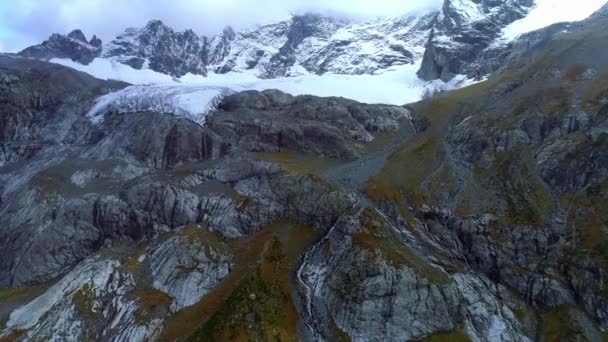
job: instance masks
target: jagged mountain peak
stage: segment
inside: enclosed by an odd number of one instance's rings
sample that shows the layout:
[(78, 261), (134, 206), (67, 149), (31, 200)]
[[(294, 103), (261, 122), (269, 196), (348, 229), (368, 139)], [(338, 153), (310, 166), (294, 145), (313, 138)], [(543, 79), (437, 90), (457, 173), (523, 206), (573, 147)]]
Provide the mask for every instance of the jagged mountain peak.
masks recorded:
[(501, 36), (503, 28), (515, 21), (526, 16), (534, 4), (534, 0), (509, 0), (505, 1), (487, 0), (445, 0), (442, 8), (437, 17), (427, 44), (421, 68), (418, 74), (422, 79), (429, 80), (439, 79), (448, 80), (457, 75), (462, 74), (475, 78), (483, 77), (486, 73), (486, 69), (479, 67), (481, 55)]
[[(220, 74), (245, 73), (261, 78), (291, 77), (311, 74), (320, 75), (328, 73), (354, 75), (379, 73), (392, 67), (423, 61), (418, 74), (421, 79), (448, 81), (459, 75), (479, 79), (495, 71), (500, 65), (504, 47), (495, 50), (504, 28), (527, 15), (534, 4), (534, 0), (445, 0), (437, 11), (382, 18), (373, 18), (366, 22), (313, 12), (296, 14), (285, 20), (238, 31), (229, 26), (212, 36), (203, 36), (190, 29), (181, 32), (156, 19), (139, 28), (129, 28), (103, 47), (102, 57), (139, 69), (148, 69), (176, 77), (181, 77), (187, 74), (205, 75), (209, 72)], [(80, 30), (70, 34), (75, 42), (91, 46), (95, 54), (83, 58), (79, 55), (72, 55), (70, 49), (46, 49), (44, 53), (31, 53), (23, 55), (44, 59), (67, 58), (86, 64), (99, 55), (100, 40), (95, 37), (88, 43)], [(58, 35), (52, 40), (62, 40)]]
[(78, 40), (82, 42), (87, 42), (86, 36), (84, 34), (80, 29), (78, 29), (71, 31), (67, 36), (67, 37)]
[(226, 25), (222, 31), (222, 35), (228, 40), (234, 40), (236, 37), (236, 33), (234, 29), (229, 25)]
[(88, 42), (86, 37), (80, 29), (76, 29), (66, 35), (55, 33), (50, 36), (49, 39), (40, 44), (25, 49), (18, 54), (29, 58), (34, 58), (44, 60), (49, 60), (55, 58), (67, 58), (82, 64), (88, 64), (96, 58), (100, 56), (102, 43), (100, 39), (95, 36)]

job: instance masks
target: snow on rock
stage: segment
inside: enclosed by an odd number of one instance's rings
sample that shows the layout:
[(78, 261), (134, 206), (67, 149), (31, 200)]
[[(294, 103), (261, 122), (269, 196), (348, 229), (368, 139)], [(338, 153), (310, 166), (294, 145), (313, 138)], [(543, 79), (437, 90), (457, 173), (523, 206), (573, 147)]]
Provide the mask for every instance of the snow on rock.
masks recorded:
[(134, 85), (99, 98), (87, 115), (92, 121), (98, 123), (102, 121), (105, 114), (109, 112), (127, 113), (148, 112), (156, 112), (172, 114), (189, 119), (202, 125), (205, 121), (206, 114), (215, 109), (220, 100), (225, 96), (233, 92), (232, 90), (222, 87), (192, 85), (188, 86), (176, 85), (160, 85)]
[(103, 79), (116, 79), (135, 84), (120, 91), (101, 97), (87, 115), (95, 122), (101, 122), (105, 113), (112, 110), (121, 113), (148, 111), (163, 112), (185, 117), (203, 125), (206, 113), (213, 110), (223, 96), (238, 91), (276, 89), (294, 95), (337, 96), (351, 99), (364, 103), (376, 103), (402, 105), (420, 100), (425, 93), (462, 87), (472, 82), (461, 75), (448, 82), (438, 80), (427, 82), (421, 80), (415, 75), (421, 63), (408, 64), (397, 66), (371, 74), (349, 75), (328, 73), (323, 75), (307, 74), (299, 76), (270, 79), (260, 79), (254, 74), (233, 72), (226, 74), (211, 73), (206, 76), (188, 74), (178, 79), (149, 70), (137, 70), (125, 65), (105, 59), (97, 59), (89, 65), (81, 65), (68, 60), (56, 59), (52, 62), (72, 67)]
[(560, 22), (567, 22), (583, 20), (602, 7), (607, 2), (604, 0), (579, 0), (574, 3), (569, 0), (536, 0), (535, 5), (527, 16), (508, 25), (503, 31), (503, 39), (509, 41), (514, 39), (523, 34)]
[(69, 59), (57, 58), (52, 58), (50, 62), (63, 65), (89, 74), (100, 79), (113, 80), (118, 80), (133, 84), (164, 83), (175, 83), (175, 79), (171, 76), (167, 75), (148, 69), (144, 69), (138, 70), (128, 65), (121, 63), (118, 59), (112, 58), (97, 58), (87, 65), (75, 62)]

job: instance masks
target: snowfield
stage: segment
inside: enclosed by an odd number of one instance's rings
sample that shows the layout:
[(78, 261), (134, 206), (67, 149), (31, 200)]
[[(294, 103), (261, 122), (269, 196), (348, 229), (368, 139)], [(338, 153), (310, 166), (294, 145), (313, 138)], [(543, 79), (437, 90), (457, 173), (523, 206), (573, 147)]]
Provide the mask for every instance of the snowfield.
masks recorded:
[(574, 2), (570, 0), (535, 0), (536, 4), (526, 17), (512, 23), (503, 30), (503, 38), (507, 40), (512, 40), (523, 34), (561, 22), (570, 22), (583, 20), (602, 7), (607, 2), (604, 0), (578, 0)]
[(378, 103), (400, 105), (419, 101), (427, 89), (438, 90), (452, 89), (473, 83), (463, 76), (455, 78), (447, 84), (441, 81), (426, 82), (419, 79), (416, 75), (421, 63), (398, 66), (384, 70), (373, 75), (349, 75), (327, 74), (320, 76), (312, 74), (272, 79), (259, 79), (254, 74), (232, 72), (227, 74), (211, 74), (207, 77), (189, 74), (179, 79), (147, 69), (137, 70), (111, 59), (98, 58), (88, 65), (84, 65), (65, 59), (54, 59), (50, 62), (64, 65), (87, 73), (101, 79), (114, 79), (134, 84), (122, 90), (105, 96), (99, 99), (88, 115), (94, 122), (100, 122), (107, 111), (116, 111), (120, 113), (129, 113), (143, 111), (160, 111), (185, 117), (203, 125), (205, 121), (205, 115), (215, 109), (222, 97), (231, 93), (248, 90), (278, 89), (293, 95), (339, 96), (365, 103)]

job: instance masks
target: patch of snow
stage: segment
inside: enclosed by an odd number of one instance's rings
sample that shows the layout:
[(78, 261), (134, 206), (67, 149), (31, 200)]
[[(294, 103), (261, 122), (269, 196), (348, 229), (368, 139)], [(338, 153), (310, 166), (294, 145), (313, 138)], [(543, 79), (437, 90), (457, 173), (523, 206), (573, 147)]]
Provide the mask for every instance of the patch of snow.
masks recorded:
[(204, 124), (206, 114), (214, 110), (224, 96), (241, 91), (275, 89), (294, 95), (334, 96), (348, 98), (364, 103), (375, 103), (401, 105), (418, 101), (426, 94), (462, 87), (473, 83), (463, 75), (457, 76), (448, 83), (438, 80), (428, 82), (420, 80), (416, 74), (421, 62), (396, 66), (370, 74), (354, 75), (332, 74), (317, 75), (308, 73), (300, 67), (299, 76), (264, 79), (258, 78), (255, 72), (233, 72), (226, 74), (211, 73), (207, 76), (188, 74), (178, 79), (148, 69), (138, 70), (110, 59), (98, 58), (88, 65), (82, 65), (66, 59), (53, 59), (52, 62), (74, 68), (101, 79), (113, 79), (135, 84), (119, 91), (105, 95), (98, 99), (87, 115), (93, 122), (100, 123), (107, 112), (129, 113), (150, 111), (168, 113), (187, 118), (200, 124)]
[(100, 123), (106, 113), (113, 111), (123, 114), (149, 111), (173, 114), (201, 124), (205, 123), (206, 114), (215, 109), (223, 97), (235, 91), (228, 88), (212, 86), (194, 85), (153, 84), (151, 85), (138, 85), (130, 86), (119, 91), (108, 94), (98, 99), (87, 115), (94, 123)]
[(478, 4), (470, 0), (454, 0), (449, 3), (452, 8), (456, 11), (468, 22), (473, 22), (481, 20), (486, 17), (482, 12)]
[(605, 4), (606, 0), (579, 0), (575, 2), (568, 0), (536, 0), (536, 4), (526, 17), (514, 22), (506, 27), (503, 31), (503, 39), (512, 40), (525, 33), (546, 27), (556, 23), (563, 22), (579, 21), (588, 17)]
[(89, 74), (100, 79), (117, 80), (133, 84), (162, 83), (175, 83), (174, 77), (147, 69), (137, 70), (112, 58), (97, 58), (87, 65), (80, 64), (69, 59), (59, 59), (55, 58), (50, 60), (50, 62), (63, 65)]

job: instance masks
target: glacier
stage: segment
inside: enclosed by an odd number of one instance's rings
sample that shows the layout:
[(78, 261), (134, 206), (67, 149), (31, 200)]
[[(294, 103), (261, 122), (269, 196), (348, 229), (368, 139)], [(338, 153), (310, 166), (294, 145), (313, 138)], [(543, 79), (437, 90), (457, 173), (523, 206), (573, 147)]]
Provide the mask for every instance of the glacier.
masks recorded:
[(96, 123), (101, 122), (105, 113), (112, 110), (121, 113), (131, 113), (145, 111), (163, 112), (187, 118), (200, 124), (204, 124), (207, 113), (213, 111), (224, 96), (241, 91), (275, 89), (294, 95), (312, 95), (326, 97), (332, 96), (348, 98), (364, 103), (402, 105), (420, 100), (427, 91), (435, 92), (464, 86), (475, 82), (463, 76), (457, 77), (447, 83), (439, 80), (428, 82), (420, 80), (416, 75), (421, 62), (393, 67), (371, 74), (354, 75), (334, 74), (315, 75), (309, 74), (299, 76), (268, 79), (260, 79), (252, 73), (244, 73), (233, 72), (226, 74), (211, 73), (207, 76), (188, 74), (180, 78), (176, 78), (147, 69), (137, 70), (111, 59), (98, 58), (88, 65), (83, 65), (67, 59), (54, 59), (50, 62), (64, 65), (87, 73), (97, 78), (118, 80), (134, 84), (122, 90), (99, 98), (87, 116)]

